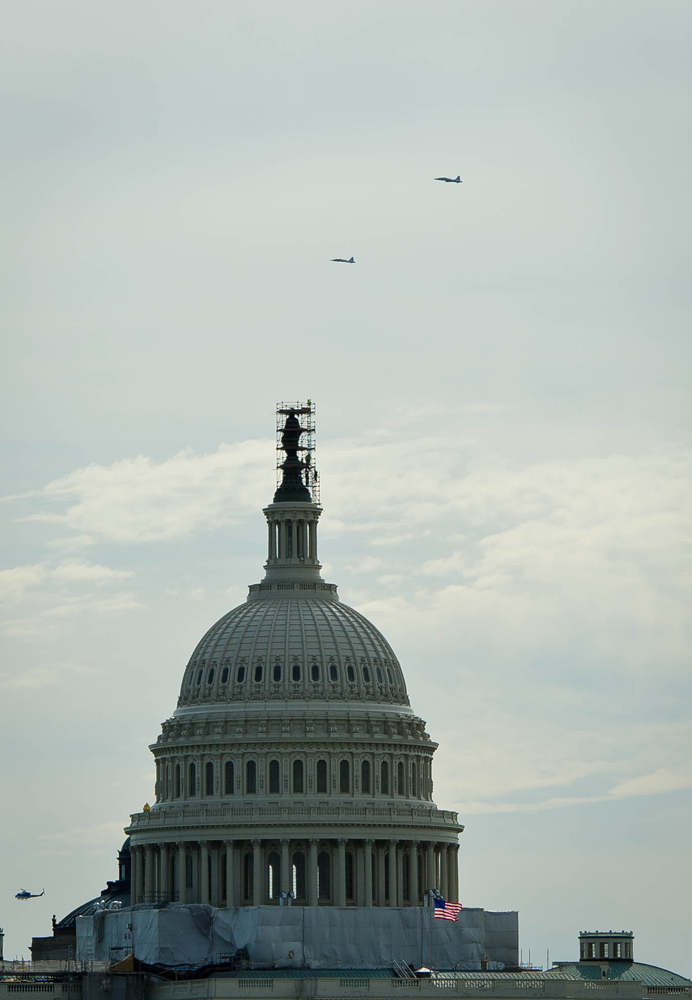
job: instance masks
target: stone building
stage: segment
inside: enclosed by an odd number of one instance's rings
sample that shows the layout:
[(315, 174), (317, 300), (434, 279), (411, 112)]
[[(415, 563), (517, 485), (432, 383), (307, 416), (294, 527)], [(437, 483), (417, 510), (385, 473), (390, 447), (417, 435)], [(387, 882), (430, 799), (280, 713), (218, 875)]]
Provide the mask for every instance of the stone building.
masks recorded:
[(432, 759), (436, 746), (411, 708), (402, 669), (389, 643), (371, 622), (339, 600), (336, 585), (323, 581), (318, 555), (318, 523), (322, 511), (311, 483), (316, 480), (303, 444), (312, 409), (298, 404), (282, 409), (282, 479), (265, 513), (268, 529), (268, 551), (263, 580), (250, 586), (247, 601), (221, 618), (199, 641), (184, 672), (177, 707), (151, 749), (156, 761), (156, 800), (152, 807), (131, 817), (132, 901), (136, 904), (174, 901), (236, 907), (289, 901), (307, 906), (412, 907), (421, 906), (431, 888), (451, 900), (458, 900), (458, 836), (462, 829), (454, 812), (438, 809), (433, 800)]

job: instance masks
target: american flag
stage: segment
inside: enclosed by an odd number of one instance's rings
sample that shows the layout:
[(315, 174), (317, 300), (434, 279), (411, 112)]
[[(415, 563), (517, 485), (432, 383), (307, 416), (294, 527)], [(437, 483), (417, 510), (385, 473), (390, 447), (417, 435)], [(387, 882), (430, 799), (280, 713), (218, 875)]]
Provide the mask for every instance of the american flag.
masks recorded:
[(434, 917), (452, 921), (458, 921), (459, 912), (462, 908), (462, 903), (446, 901), (443, 898), (439, 897), (434, 899)]

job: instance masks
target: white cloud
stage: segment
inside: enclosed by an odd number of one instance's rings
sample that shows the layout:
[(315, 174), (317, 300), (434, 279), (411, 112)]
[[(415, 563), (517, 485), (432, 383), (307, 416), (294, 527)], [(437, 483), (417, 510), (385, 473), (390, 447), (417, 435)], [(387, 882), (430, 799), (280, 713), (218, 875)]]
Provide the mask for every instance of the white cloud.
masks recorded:
[(7, 600), (19, 601), (23, 599), (28, 590), (37, 586), (44, 580), (46, 571), (43, 564), (35, 564), (16, 567), (0, 571), (0, 597)]
[(125, 570), (118, 570), (103, 566), (74, 560), (62, 563), (50, 572), (51, 578), (58, 581), (71, 583), (76, 582), (86, 582), (99, 585), (134, 576), (133, 571)]
[(0, 674), (0, 687), (7, 689), (38, 689), (48, 686), (55, 686), (74, 678), (98, 674), (100, 669), (73, 662), (58, 662), (45, 666), (11, 672), (7, 671)]

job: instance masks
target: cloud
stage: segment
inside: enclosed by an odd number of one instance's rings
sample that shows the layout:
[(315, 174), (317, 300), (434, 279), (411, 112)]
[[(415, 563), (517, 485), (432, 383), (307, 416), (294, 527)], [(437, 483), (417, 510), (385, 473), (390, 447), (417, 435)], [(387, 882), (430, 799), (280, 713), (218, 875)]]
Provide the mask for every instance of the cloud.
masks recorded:
[(43, 564), (35, 564), (16, 567), (0, 571), (0, 598), (7, 600), (19, 601), (23, 599), (28, 590), (41, 584), (47, 574)]
[(216, 452), (204, 455), (183, 451), (160, 463), (143, 456), (117, 462), (108, 466), (92, 465), (52, 481), (34, 496), (35, 500), (67, 503), (67, 510), (59, 513), (43, 510), (26, 519), (54, 523), (78, 532), (81, 539), (95, 537), (119, 543), (166, 541), (186, 536), (196, 530), (231, 523), (231, 511), (259, 506), (266, 500), (267, 468), (271, 468), (270, 442), (252, 440), (233, 445), (220, 445)]
[(6, 672), (0, 674), (0, 687), (13, 690), (28, 689), (37, 689), (49, 686), (55, 686), (74, 678), (93, 675), (101, 673), (100, 669), (73, 662), (59, 662), (47, 666), (32, 668), (14, 673)]
[(125, 570), (118, 570), (103, 566), (79, 561), (63, 562), (50, 573), (51, 578), (58, 581), (69, 582), (86, 582), (99, 585), (134, 576), (133, 571)]

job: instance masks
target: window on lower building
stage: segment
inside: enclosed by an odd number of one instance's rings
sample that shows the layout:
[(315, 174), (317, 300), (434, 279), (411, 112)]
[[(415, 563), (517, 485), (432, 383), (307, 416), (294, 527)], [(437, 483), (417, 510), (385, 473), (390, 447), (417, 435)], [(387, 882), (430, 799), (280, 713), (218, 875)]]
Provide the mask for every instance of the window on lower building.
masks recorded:
[(208, 796), (213, 796), (214, 792), (214, 764), (210, 761), (205, 764), (205, 794)]
[(615, 942), (613, 946), (613, 957), (618, 959), (622, 957), (621, 954), (621, 942)]
[(280, 764), (278, 760), (272, 759), (269, 763), (269, 794), (280, 794)]
[(295, 760), (293, 763), (293, 792), (301, 795), (304, 791), (304, 766), (302, 760)]
[(188, 796), (195, 796), (197, 791), (196, 786), (196, 766), (194, 762), (190, 762), (188, 770)]
[(340, 785), (340, 792), (346, 794), (350, 793), (350, 766), (348, 760), (341, 760), (339, 769)]
[(268, 856), (268, 895), (269, 899), (277, 899), (280, 895), (280, 855), (276, 852), (271, 852)]
[(251, 760), (246, 762), (246, 794), (256, 794), (257, 790), (257, 768), (255, 760)]
[(305, 857), (304, 853), (299, 851), (294, 853), (292, 859), (292, 889), (296, 899), (303, 900), (306, 898)]
[(405, 771), (403, 762), (397, 762), (397, 791), (400, 796), (406, 796), (405, 777)]
[(363, 760), (361, 764), (361, 790), (363, 794), (371, 794), (371, 766), (369, 760)]
[(601, 942), (600, 951), (600, 958), (609, 958), (609, 948), (607, 942)]
[(389, 794), (390, 783), (389, 778), (389, 765), (387, 761), (381, 761), (380, 775), (381, 793), (385, 795)]
[(230, 795), (234, 794), (234, 766), (233, 761), (228, 760), (225, 762), (224, 773), (224, 791), (225, 795)]
[(316, 770), (316, 790), (318, 794), (326, 794), (328, 791), (328, 775), (327, 762), (324, 758), (317, 761)]

